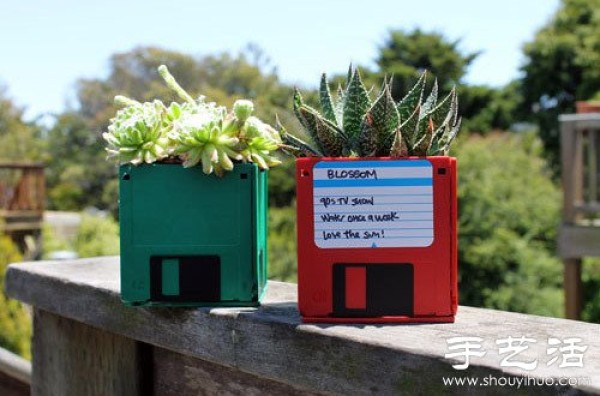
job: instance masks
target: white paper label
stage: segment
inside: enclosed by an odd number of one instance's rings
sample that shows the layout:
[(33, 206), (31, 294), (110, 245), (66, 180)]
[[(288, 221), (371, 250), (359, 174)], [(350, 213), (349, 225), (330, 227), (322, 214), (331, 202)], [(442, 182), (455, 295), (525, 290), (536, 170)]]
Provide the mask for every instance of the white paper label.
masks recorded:
[(331, 162), (323, 161), (316, 163), (313, 169), (313, 184), (314, 234), (315, 244), (321, 248), (369, 248), (392, 247), (427, 247), (433, 243), (433, 171), (431, 163), (426, 160), (391, 160), (389, 161), (339, 161)]

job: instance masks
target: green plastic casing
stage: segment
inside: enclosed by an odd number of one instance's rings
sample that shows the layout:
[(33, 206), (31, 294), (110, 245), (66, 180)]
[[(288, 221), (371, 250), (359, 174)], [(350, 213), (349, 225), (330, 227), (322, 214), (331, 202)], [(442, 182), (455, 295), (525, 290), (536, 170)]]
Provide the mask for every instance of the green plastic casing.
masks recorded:
[(233, 170), (222, 177), (203, 174), (201, 167), (184, 168), (179, 164), (147, 164), (138, 166), (128, 165), (120, 166), (120, 200), (119, 204), (121, 257), (121, 299), (128, 305), (178, 306), (258, 306), (266, 290), (268, 172), (260, 169), (254, 164), (236, 164)]

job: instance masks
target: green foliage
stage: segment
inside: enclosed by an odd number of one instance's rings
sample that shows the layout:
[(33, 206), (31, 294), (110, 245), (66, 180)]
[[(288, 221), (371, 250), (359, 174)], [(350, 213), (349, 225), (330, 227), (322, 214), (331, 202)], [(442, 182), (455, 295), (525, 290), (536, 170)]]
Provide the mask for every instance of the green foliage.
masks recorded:
[(43, 244), (43, 257), (48, 259), (48, 254), (54, 251), (64, 250), (75, 251), (80, 258), (103, 256), (118, 255), (120, 251), (119, 230), (118, 223), (110, 217), (98, 216), (86, 214), (82, 214), (80, 225), (73, 239), (67, 239), (56, 234), (54, 230), (49, 226), (45, 225), (42, 230)]
[(532, 114), (532, 118), (539, 126), (540, 134), (549, 157), (554, 165), (558, 166), (559, 145), (558, 122), (558, 114), (575, 112), (575, 100), (589, 100), (600, 88), (600, 0), (562, 0), (560, 7), (551, 20), (537, 32), (534, 39), (524, 46), (525, 63), (522, 69), (524, 73), (522, 88), (524, 112)]
[(294, 159), (286, 158), (283, 162), (281, 166), (274, 168), (269, 171), (269, 178), (268, 182), (269, 192), (269, 206), (283, 207), (292, 205), (295, 198), (295, 188), (296, 184), (295, 175), (295, 163)]
[(551, 181), (546, 163), (540, 158), (541, 146), (533, 135), (496, 134), (485, 138), (474, 137), (458, 144), (456, 152), (459, 159), (459, 242), (460, 304), (481, 306), (536, 314), (558, 316), (562, 314), (561, 264), (554, 255), (556, 231), (559, 220), (560, 191)]
[(109, 217), (102, 217), (83, 214), (81, 222), (73, 243), (74, 249), (80, 258), (101, 256), (118, 255), (120, 250), (119, 239), (119, 224)]
[(600, 258), (587, 258), (583, 260), (582, 269), (583, 297), (584, 305), (581, 316), (583, 320), (595, 323), (600, 323)]
[(379, 49), (379, 55), (376, 61), (381, 75), (395, 76), (391, 85), (392, 96), (398, 100), (410, 89), (415, 78), (424, 70), (428, 70), (435, 78), (449, 85), (443, 88), (449, 89), (453, 85), (459, 84), (466, 73), (469, 65), (474, 61), (479, 53), (462, 54), (459, 49), (460, 40), (450, 41), (441, 34), (425, 32), (417, 28), (409, 32), (401, 30), (391, 30), (384, 42)]
[(26, 309), (20, 302), (8, 298), (4, 291), (4, 282), (5, 274), (8, 264), (21, 261), (22, 258), (15, 244), (6, 236), (0, 234), (0, 347), (7, 349), (28, 359), (31, 359), (31, 340), (32, 328), (30, 316)]
[(268, 248), (269, 266), (268, 270), (270, 278), (281, 281), (296, 282), (297, 276), (297, 259), (296, 254), (297, 250), (296, 229), (296, 223), (295, 219), (296, 215), (294, 206), (280, 208), (270, 207), (269, 212), (269, 231)]
[(43, 159), (44, 142), (40, 138), (41, 128), (33, 123), (28, 123), (23, 120), (23, 110), (18, 108), (7, 95), (6, 88), (0, 87), (0, 148), (1, 146), (0, 156), (0, 160), (38, 161)]
[(414, 81), (423, 70), (445, 84), (442, 90), (449, 90), (453, 84), (459, 85), (458, 95), (461, 99), (460, 113), (462, 118), (461, 129), (466, 132), (486, 133), (495, 129), (508, 130), (520, 115), (517, 111), (521, 102), (520, 92), (518, 92), (518, 84), (513, 82), (502, 88), (494, 88), (486, 86), (469, 85), (462, 81), (470, 65), (477, 57), (479, 53), (466, 53), (460, 50), (460, 40), (450, 40), (437, 32), (426, 32), (419, 29), (411, 31), (391, 30), (384, 42), (380, 47), (377, 62), (379, 69), (370, 75), (371, 79), (376, 75), (383, 79), (387, 76), (393, 76), (391, 87), (392, 97), (397, 101), (410, 89)]
[(93, 123), (85, 118), (78, 112), (70, 111), (59, 115), (54, 125), (48, 132), (48, 154), (50, 160), (47, 164), (46, 174), (49, 208), (62, 210), (77, 211), (89, 206), (105, 209), (116, 204), (116, 195), (107, 197), (104, 193), (110, 185), (110, 181), (116, 178), (117, 168), (105, 160), (104, 142), (100, 140), (100, 135), (93, 132)]
[(69, 250), (73, 250), (72, 241), (69, 241), (57, 235), (53, 228), (52, 228), (48, 222), (44, 222), (42, 228), (42, 259), (49, 259), (48, 254), (52, 252)]
[(339, 91), (336, 99), (330, 94), (326, 76), (322, 75), (320, 92), (321, 108), (324, 115), (306, 104), (297, 89), (294, 95), (294, 113), (312, 140), (312, 145), (284, 132), (282, 138), (288, 149), (294, 155), (312, 155), (333, 157), (344, 156), (387, 156), (400, 157), (404, 156), (445, 155), (457, 133), (460, 126), (460, 120), (457, 115), (458, 103), (455, 90), (438, 103), (437, 81), (428, 96), (424, 99), (426, 76), (424, 72), (415, 85), (400, 102), (395, 103), (391, 95), (389, 81), (384, 81), (382, 88), (376, 99), (372, 102), (362, 81), (359, 71), (350, 67), (348, 85)]
[(488, 133), (494, 130), (509, 130), (517, 119), (523, 119), (519, 113), (522, 100), (520, 93), (520, 85), (516, 80), (501, 88), (492, 88), (485, 86), (463, 85), (458, 89), (461, 100), (460, 110), (462, 118), (461, 129), (466, 132), (474, 132), (482, 134)]

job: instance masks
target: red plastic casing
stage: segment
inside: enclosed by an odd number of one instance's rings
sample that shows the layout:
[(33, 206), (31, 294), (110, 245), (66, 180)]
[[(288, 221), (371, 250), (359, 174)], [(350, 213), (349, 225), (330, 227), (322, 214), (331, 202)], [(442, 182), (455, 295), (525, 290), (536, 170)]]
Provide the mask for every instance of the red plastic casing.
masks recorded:
[[(406, 159), (388, 158), (324, 158), (316, 157), (300, 158), (296, 160), (298, 244), (298, 290), (299, 308), (302, 318), (306, 322), (382, 323), (397, 322), (454, 322), (458, 301), (457, 278), (457, 179), (456, 158), (441, 156), (437, 157), (411, 157)], [(331, 248), (319, 248), (315, 242), (315, 207), (313, 195), (313, 168), (318, 162), (355, 161), (410, 161), (427, 160), (432, 165), (433, 207), (433, 242), (427, 247)], [(390, 315), (359, 314), (367, 303), (366, 288), (371, 266), (395, 265), (399, 263), (412, 265), (412, 309), (410, 314)], [(349, 316), (334, 312), (334, 265), (345, 265), (344, 289), (337, 301), (344, 300), (347, 309), (359, 309)], [(395, 301), (381, 303), (386, 306), (395, 305)]]

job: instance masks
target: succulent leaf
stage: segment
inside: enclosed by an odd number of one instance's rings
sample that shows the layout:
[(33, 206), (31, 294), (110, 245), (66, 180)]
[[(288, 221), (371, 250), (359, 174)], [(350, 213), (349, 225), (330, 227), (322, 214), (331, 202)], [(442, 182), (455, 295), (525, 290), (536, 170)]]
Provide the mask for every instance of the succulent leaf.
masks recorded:
[(302, 97), (299, 91), (295, 88), (294, 93), (293, 102), (293, 106), (294, 112), (297, 118), (309, 136), (318, 147), (320, 152), (322, 151), (318, 140), (317, 131), (317, 125), (315, 119), (315, 115), (319, 115), (318, 111), (304, 104)]
[(426, 80), (426, 72), (423, 72), (414, 86), (402, 99), (398, 104), (397, 107), (400, 117), (402, 123), (409, 118), (413, 112), (415, 108), (421, 104)]
[(321, 148), (324, 155), (334, 157), (342, 154), (344, 144), (341, 133), (334, 124), (318, 115), (319, 114), (314, 114), (315, 121), (317, 132), (317, 138), (320, 143)]
[(165, 65), (161, 65), (157, 68), (159, 73), (169, 88), (176, 92), (180, 97), (182, 99), (192, 104), (196, 103), (194, 99), (183, 89), (171, 74), (168, 69)]
[(437, 78), (434, 82), (432, 89), (430, 93), (421, 107), (421, 118), (425, 118), (431, 111), (436, 105), (437, 101), (438, 93), (438, 85)]
[(456, 98), (456, 92), (454, 87), (451, 92), (434, 108), (430, 111), (429, 115), (431, 116), (435, 130), (444, 125), (451, 123), (456, 116), (457, 109)]
[(233, 112), (236, 118), (241, 122), (243, 122), (250, 117), (254, 109), (254, 106), (252, 102), (253, 101), (241, 99), (236, 101), (233, 106)]
[(361, 127), (364, 116), (366, 112), (371, 105), (367, 91), (361, 79), (358, 69), (355, 69), (348, 86), (343, 109), (343, 129), (348, 137), (351, 146), (355, 147), (356, 144), (361, 131)]
[(337, 125), (337, 122), (335, 113), (334, 106), (329, 87), (327, 80), (326, 74), (324, 72), (321, 77), (320, 88), (319, 92), (320, 96), (320, 102), (322, 111), (325, 118)]
[[(367, 112), (371, 119), (367, 121), (367, 116), (363, 121), (363, 126), (359, 142), (363, 155), (370, 154), (368, 155), (383, 156), (388, 155), (391, 144), (394, 138), (394, 132), (398, 129), (400, 118), (395, 103), (391, 95), (390, 87), (385, 83), (382, 92)], [(365, 128), (366, 121), (372, 128)], [(371, 147), (374, 143), (375, 147)]]
[(456, 104), (456, 91), (453, 89), (448, 96), (443, 99), (430, 114), (434, 127), (434, 132), (432, 140), (432, 146), (439, 147), (439, 141), (447, 130), (451, 129), (453, 123), (456, 118), (457, 105)]
[(406, 121), (401, 124), (400, 128), (402, 132), (402, 136), (410, 150), (414, 145), (416, 138), (416, 133), (419, 122), (420, 106), (417, 106), (413, 111)]
[(293, 135), (286, 133), (282, 133), (281, 136), (283, 142), (285, 146), (283, 146), (283, 150), (293, 152), (291, 153), (295, 155), (312, 156), (323, 156), (323, 154), (317, 149), (311, 146), (299, 138)]
[(458, 119), (454, 125), (446, 132), (440, 141), (441, 151), (442, 155), (447, 155), (449, 150), (450, 146), (456, 137), (461, 125), (461, 119)]
[(305, 105), (304, 105), (298, 109), (298, 112), (302, 118), (305, 126), (305, 129), (312, 141), (319, 150), (319, 151), (324, 152), (323, 146), (319, 140), (318, 134), (318, 130), (317, 121), (320, 115), (317, 111)]
[(118, 95), (114, 97), (114, 102), (116, 105), (124, 107), (129, 106), (141, 105), (141, 103), (132, 99), (129, 98), (122, 95)]
[(334, 104), (334, 112), (336, 120), (336, 124), (341, 128), (343, 128), (343, 112), (346, 96), (346, 91), (341, 88), (343, 87), (339, 86), (338, 85), (337, 96), (337, 100)]
[(367, 156), (376, 156), (378, 136), (378, 132), (374, 124), (375, 124), (374, 118), (372, 112), (368, 111), (365, 115), (361, 127), (361, 134), (359, 138), (358, 148), (360, 150), (358, 154), (362, 157)]
[(413, 148), (413, 154), (419, 156), (425, 156), (431, 144), (433, 135), (433, 123), (430, 117), (427, 122), (420, 122), (418, 140), (415, 144)]
[(302, 96), (299, 90), (295, 87), (294, 89), (293, 98), (293, 109), (294, 113), (302, 125), (306, 128), (305, 121), (299, 112), (299, 110), (304, 104)]
[(423, 107), (420, 107), (419, 110), (418, 120), (411, 143), (413, 144), (412, 149), (412, 155), (422, 156), (426, 154), (425, 153), (431, 142), (433, 137), (433, 125), (430, 115), (424, 114)]
[(347, 73), (346, 85), (349, 86), (351, 81), (352, 80), (355, 69), (352, 64), (351, 62), (350, 64)]
[(394, 134), (394, 139), (389, 155), (392, 157), (405, 157), (409, 155), (408, 147), (407, 146), (406, 141), (403, 137), (400, 128), (397, 129)]

